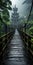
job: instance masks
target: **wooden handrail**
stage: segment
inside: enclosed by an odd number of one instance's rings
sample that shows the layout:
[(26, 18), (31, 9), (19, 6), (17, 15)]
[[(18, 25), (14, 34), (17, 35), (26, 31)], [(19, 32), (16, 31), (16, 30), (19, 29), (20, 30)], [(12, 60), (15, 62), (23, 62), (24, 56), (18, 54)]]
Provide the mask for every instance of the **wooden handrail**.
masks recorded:
[(30, 38), (30, 42), (33, 43), (31, 40), (32, 38), (33, 40), (33, 36), (30, 35), (24, 32), (22, 33), (24, 33), (26, 38), (28, 38), (26, 37)]
[(0, 37), (0, 57), (3, 57), (4, 53), (5, 55), (6, 48), (9, 43), (11, 40), (14, 33), (14, 31), (10, 32), (6, 33), (8, 34), (4, 34), (4, 35)]
[(28, 33), (23, 32), (23, 33), (32, 38), (33, 38), (33, 36), (28, 34)]
[(1, 36), (0, 39), (5, 36), (9, 34), (11, 32), (8, 32), (8, 33)]
[(21, 37), (24, 41), (26, 45), (26, 46), (32, 54), (33, 56), (33, 48), (32, 50), (33, 41), (30, 40), (33, 39), (33, 36), (30, 35), (24, 32), (19, 30), (19, 32), (21, 36)]

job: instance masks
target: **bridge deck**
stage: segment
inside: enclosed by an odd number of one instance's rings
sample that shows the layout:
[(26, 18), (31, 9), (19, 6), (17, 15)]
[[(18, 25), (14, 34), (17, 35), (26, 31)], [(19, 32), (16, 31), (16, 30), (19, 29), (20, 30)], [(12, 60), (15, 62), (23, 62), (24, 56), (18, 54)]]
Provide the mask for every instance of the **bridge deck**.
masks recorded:
[(32, 65), (31, 62), (32, 64), (31, 60), (31, 58), (30, 60), (26, 51), (22, 40), (21, 39), (19, 34), (17, 30), (16, 30), (13, 38), (11, 42), (8, 46), (7, 53), (6, 54), (6, 58), (4, 60), (3, 65)]

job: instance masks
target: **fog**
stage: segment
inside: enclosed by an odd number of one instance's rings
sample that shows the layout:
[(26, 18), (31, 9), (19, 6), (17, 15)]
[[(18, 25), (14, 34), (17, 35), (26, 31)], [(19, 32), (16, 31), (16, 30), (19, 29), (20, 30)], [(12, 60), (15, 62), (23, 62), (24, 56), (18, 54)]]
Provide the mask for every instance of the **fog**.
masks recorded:
[[(30, 4), (26, 3), (28, 4), (24, 3), (26, 4), (21, 4), (26, 0), (11, 0), (12, 4), (12, 9), (16, 4), (16, 6), (18, 9), (18, 10), (20, 17), (24, 16), (28, 16), (29, 14), (30, 9), (31, 5), (31, 2)], [(12, 10), (10, 13), (11, 16), (12, 12)]]

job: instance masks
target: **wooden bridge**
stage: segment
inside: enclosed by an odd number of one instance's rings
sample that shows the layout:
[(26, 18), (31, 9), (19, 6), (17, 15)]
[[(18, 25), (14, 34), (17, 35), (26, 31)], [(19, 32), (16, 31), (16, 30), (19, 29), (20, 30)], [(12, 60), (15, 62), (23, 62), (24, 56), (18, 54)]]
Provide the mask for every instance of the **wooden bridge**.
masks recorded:
[(32, 36), (30, 36), (24, 32), (22, 30), (22, 33), (19, 29), (17, 32), (17, 28), (15, 31), (9, 32), (1, 37), (0, 38), (0, 65), (33, 65), (33, 51), (32, 47), (33, 41), (32, 43), (31, 38), (33, 38)]

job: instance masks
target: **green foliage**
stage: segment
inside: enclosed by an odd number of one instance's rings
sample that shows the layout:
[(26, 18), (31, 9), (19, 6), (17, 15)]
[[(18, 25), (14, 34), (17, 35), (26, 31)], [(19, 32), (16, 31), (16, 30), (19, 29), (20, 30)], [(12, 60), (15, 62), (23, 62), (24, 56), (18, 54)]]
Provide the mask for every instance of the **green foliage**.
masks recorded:
[(9, 9), (9, 6), (10, 8), (11, 11), (12, 8), (10, 6), (11, 4), (12, 4), (10, 0), (0, 0), (0, 7), (3, 11), (5, 9)]
[(3, 26), (8, 26), (6, 25), (10, 23), (8, 23), (9, 21), (9, 10), (13, 9), (11, 7), (12, 4), (10, 0), (0, 0), (0, 36), (2, 32), (1, 31), (3, 30)]
[(29, 34), (33, 35), (33, 26), (29, 28)]

